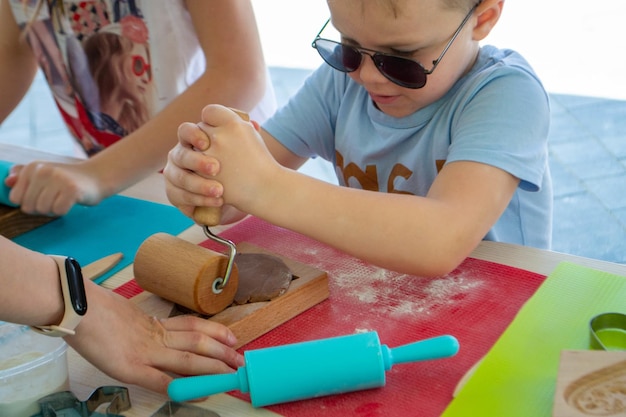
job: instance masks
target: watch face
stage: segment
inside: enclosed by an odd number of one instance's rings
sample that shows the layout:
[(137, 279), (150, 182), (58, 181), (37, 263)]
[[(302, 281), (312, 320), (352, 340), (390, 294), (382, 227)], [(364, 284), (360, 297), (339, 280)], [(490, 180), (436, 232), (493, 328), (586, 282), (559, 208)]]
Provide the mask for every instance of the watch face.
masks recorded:
[(83, 279), (80, 266), (75, 259), (68, 257), (65, 261), (65, 266), (72, 307), (77, 314), (83, 316), (87, 310), (87, 302)]

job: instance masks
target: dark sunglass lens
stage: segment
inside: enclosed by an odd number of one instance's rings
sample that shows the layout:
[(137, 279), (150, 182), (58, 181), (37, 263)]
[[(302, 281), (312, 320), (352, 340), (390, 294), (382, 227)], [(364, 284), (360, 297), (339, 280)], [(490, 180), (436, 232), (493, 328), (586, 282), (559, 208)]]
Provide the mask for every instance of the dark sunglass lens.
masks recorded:
[(359, 52), (353, 48), (345, 46), (335, 42), (323, 39), (317, 39), (314, 45), (320, 55), (328, 65), (342, 72), (352, 72), (356, 70), (360, 64), (361, 56)]
[(354, 48), (346, 45), (341, 45), (343, 61), (343, 63), (348, 72), (352, 72), (357, 70), (361, 64), (362, 58), (361, 52)]
[(391, 81), (401, 86), (414, 89), (421, 88), (426, 84), (426, 75), (423, 67), (417, 62), (404, 58), (385, 55), (374, 55), (374, 61), (381, 73)]

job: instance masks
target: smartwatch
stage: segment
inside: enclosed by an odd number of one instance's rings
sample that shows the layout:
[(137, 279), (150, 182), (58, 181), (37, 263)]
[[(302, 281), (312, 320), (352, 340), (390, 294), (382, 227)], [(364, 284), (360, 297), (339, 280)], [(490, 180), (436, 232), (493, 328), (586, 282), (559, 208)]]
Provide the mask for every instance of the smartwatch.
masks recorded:
[(87, 302), (82, 273), (80, 266), (76, 260), (70, 257), (58, 256), (53, 255), (49, 257), (54, 259), (58, 267), (61, 287), (64, 301), (65, 309), (63, 318), (58, 325), (38, 326), (30, 326), (34, 330), (48, 336), (61, 337), (69, 335), (74, 335), (76, 328), (87, 311)]

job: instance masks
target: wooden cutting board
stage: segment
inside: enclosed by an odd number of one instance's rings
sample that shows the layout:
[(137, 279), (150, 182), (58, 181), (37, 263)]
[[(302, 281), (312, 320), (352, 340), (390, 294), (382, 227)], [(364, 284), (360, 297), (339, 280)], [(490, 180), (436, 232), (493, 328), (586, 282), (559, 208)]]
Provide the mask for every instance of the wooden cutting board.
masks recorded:
[(22, 212), (19, 208), (11, 207), (1, 204), (0, 205), (0, 235), (10, 239), (34, 229), (56, 219), (55, 217), (36, 215), (30, 215)]
[(570, 350), (562, 350), (561, 355), (554, 399), (553, 417), (626, 416), (626, 404), (623, 400), (626, 389), (626, 351)]
[[(270, 301), (252, 303), (241, 305), (234, 305), (208, 319), (228, 326), (233, 331), (238, 341), (236, 349), (257, 338), (325, 300), (329, 297), (328, 276), (326, 272), (308, 265), (269, 251), (246, 242), (237, 244), (238, 253), (262, 253), (276, 256), (283, 260), (297, 278), (292, 281), (287, 291), (282, 295)], [(148, 291), (144, 291), (131, 299), (149, 314), (159, 317), (165, 317), (169, 316), (174, 304)]]

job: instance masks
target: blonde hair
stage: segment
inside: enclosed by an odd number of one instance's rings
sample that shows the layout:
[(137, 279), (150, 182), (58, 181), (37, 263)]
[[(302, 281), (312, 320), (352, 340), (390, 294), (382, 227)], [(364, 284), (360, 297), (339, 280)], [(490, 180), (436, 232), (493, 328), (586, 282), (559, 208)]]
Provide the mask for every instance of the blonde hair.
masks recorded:
[[(125, 60), (129, 58), (134, 45), (132, 40), (114, 33), (101, 31), (87, 38), (83, 43), (89, 66), (90, 71), (99, 91), (101, 104), (116, 95), (119, 96), (120, 115), (117, 121), (129, 134), (147, 122), (151, 116), (151, 105), (150, 94), (139, 94), (126, 86), (134, 83), (134, 76), (131, 72), (130, 67)], [(145, 44), (146, 50), (149, 57), (149, 50)]]

